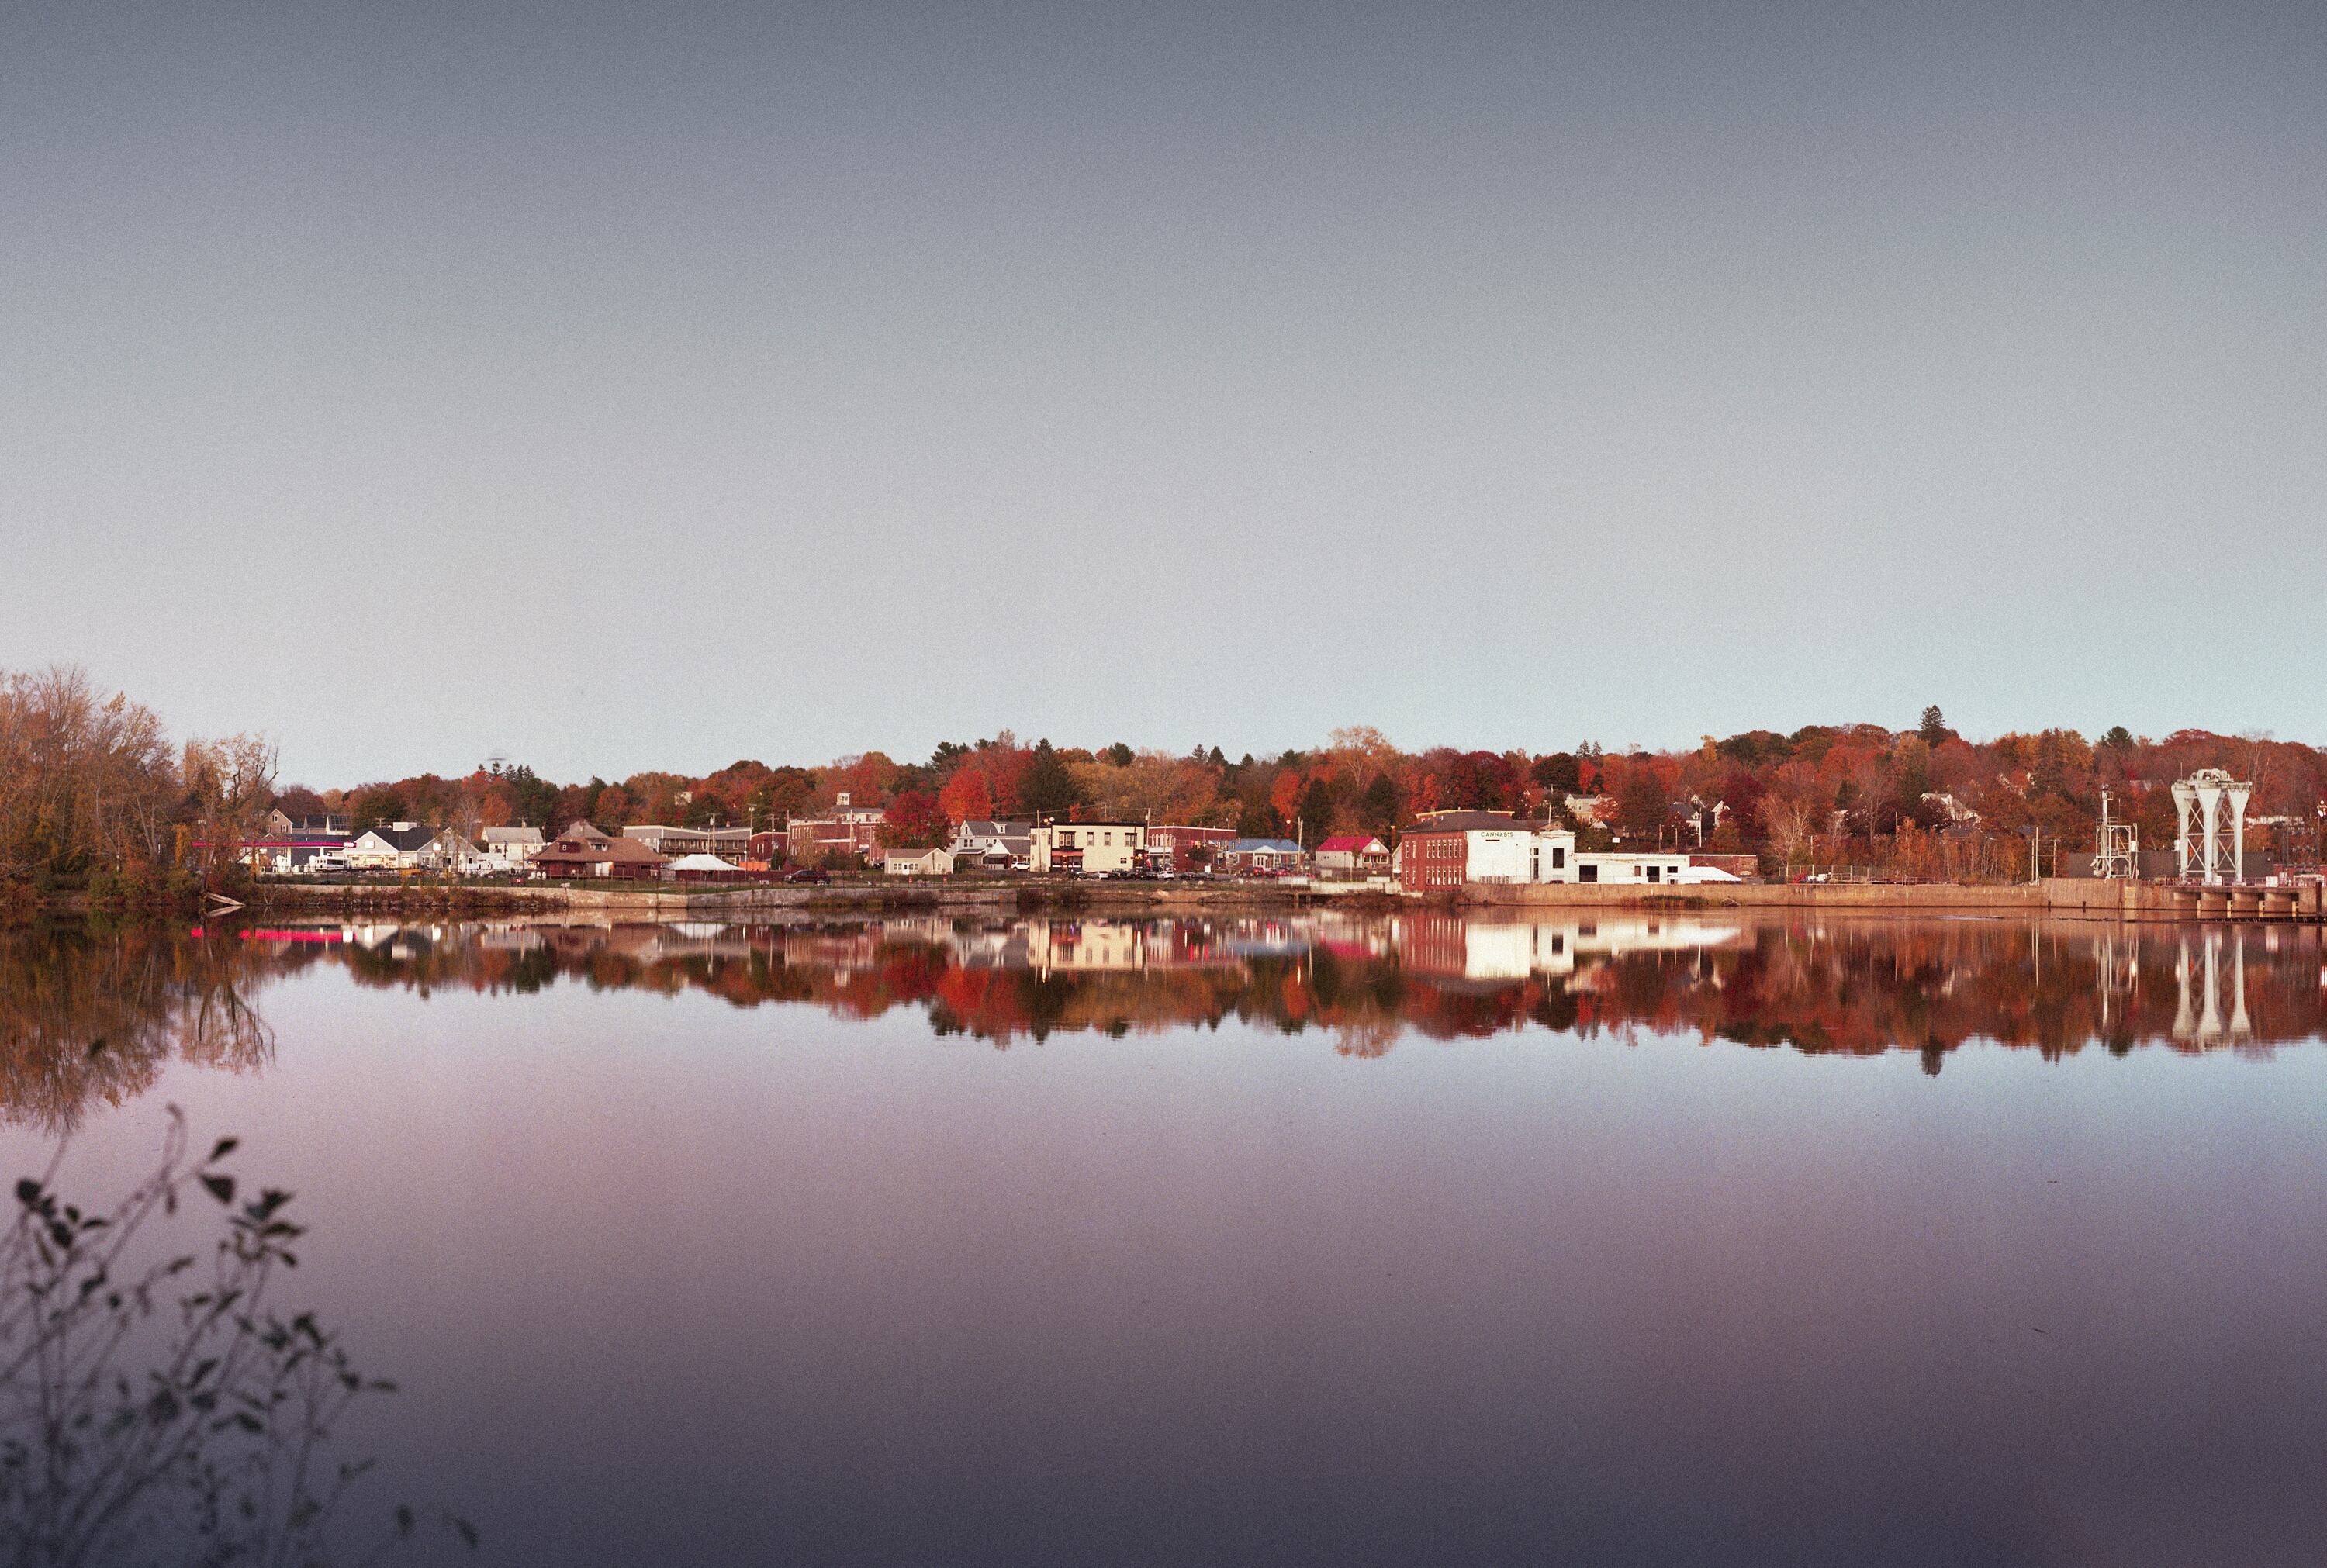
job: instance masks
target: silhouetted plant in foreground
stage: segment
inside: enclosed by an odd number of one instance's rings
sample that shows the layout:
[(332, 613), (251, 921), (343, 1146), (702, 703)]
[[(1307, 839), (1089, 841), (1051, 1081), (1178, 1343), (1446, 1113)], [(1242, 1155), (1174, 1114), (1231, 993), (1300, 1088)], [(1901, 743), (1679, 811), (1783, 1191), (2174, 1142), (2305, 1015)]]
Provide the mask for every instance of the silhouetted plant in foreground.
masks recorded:
[[(356, 1401), (393, 1389), (360, 1374), (338, 1339), (306, 1311), (283, 1318), (268, 1302), (278, 1272), (295, 1267), (302, 1228), (285, 1218), (291, 1195), (270, 1188), (251, 1195), (222, 1167), (238, 1141), (222, 1138), (202, 1159), (193, 1160), (183, 1115), (173, 1106), (159, 1167), (107, 1211), (83, 1210), (51, 1190), (62, 1149), (43, 1175), (17, 1182), (14, 1219), (0, 1247), (0, 1563), (33, 1568), (121, 1563), (318, 1563), (331, 1561), (332, 1522), (341, 1502), (371, 1465), (334, 1456), (332, 1429)], [(221, 1206), (225, 1228), (205, 1256), (155, 1247), (152, 1234), (194, 1191)], [(416, 1535), (414, 1513), (400, 1507), (358, 1561), (376, 1560)], [(447, 1515), (442, 1524), (473, 1546), (474, 1527)]]

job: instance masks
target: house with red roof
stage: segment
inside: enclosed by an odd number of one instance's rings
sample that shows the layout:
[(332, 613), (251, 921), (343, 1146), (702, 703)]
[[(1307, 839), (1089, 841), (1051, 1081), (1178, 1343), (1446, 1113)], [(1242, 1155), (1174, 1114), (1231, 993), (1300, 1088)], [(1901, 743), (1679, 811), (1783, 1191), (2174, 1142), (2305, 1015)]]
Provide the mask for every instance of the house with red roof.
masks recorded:
[(1365, 834), (1331, 835), (1318, 845), (1313, 858), (1317, 874), (1331, 877), (1359, 877), (1388, 874), (1390, 867), (1390, 849), (1381, 840)]

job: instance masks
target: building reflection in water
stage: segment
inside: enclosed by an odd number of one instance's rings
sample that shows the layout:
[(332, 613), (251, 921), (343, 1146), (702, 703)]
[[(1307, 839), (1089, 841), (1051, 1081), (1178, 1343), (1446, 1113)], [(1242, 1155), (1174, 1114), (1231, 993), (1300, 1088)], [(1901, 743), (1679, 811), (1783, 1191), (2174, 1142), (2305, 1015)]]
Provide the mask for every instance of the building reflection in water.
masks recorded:
[(1670, 1035), (1819, 1052), (1917, 1051), (1934, 1072), (1949, 1052), (1973, 1040), (2063, 1055), (2096, 1043), (2119, 1052), (2149, 1041), (2192, 1050), (2258, 1047), (2320, 1035), (2323, 977), (2317, 929), (2131, 928), (1997, 921), (1715, 921), (1629, 914), (1558, 920), (1480, 919), (1437, 912), (1362, 915), (1326, 911), (1161, 919), (949, 919), (931, 916), (812, 924), (436, 922), (188, 930), (25, 931), (0, 937), (0, 1090), (12, 1118), (67, 1131), (86, 1102), (137, 1096), (173, 1058), (248, 1070), (269, 1061), (273, 1045), (256, 1000), (266, 986), (306, 971), (336, 972), (360, 986), (523, 995), (557, 985), (710, 994), (743, 1008), (790, 1003), (865, 1019), (902, 1008), (924, 1011), (936, 1034), (1008, 1045), (1063, 1031), (1150, 1031), (1242, 1022), (1293, 1034), (1322, 1031), (1345, 1055), (1377, 1056), (1408, 1036), (1451, 1041), (1529, 1028)]
[(2175, 1041), (2202, 1048), (2251, 1043), (2254, 1031), (2247, 1004), (2245, 931), (2210, 929), (2194, 936), (2183, 935), (2178, 946), (2175, 967), (2179, 1001), (2172, 1034)]

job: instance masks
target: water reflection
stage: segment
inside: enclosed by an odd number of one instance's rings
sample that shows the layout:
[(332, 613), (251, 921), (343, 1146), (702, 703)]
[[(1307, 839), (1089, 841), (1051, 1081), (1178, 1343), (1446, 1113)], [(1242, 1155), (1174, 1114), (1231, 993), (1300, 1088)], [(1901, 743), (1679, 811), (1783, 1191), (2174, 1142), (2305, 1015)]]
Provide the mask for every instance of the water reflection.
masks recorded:
[(152, 927), (0, 933), (0, 1112), (10, 1121), (53, 1133), (70, 1132), (95, 1103), (120, 1105), (146, 1092), (170, 1059), (248, 1071), (271, 1060), (274, 1039), (252, 1000), (258, 986), (301, 966), (303, 949), (290, 944), (251, 944)]
[(267, 984), (318, 966), (339, 969), (360, 986), (525, 994), (563, 985), (674, 994), (699, 991), (743, 1007), (794, 1003), (857, 1020), (919, 1008), (939, 1036), (967, 1036), (1002, 1048), (1062, 1031), (1119, 1034), (1246, 1022), (1295, 1034), (1321, 1031), (1345, 1055), (1378, 1057), (1408, 1034), (1446, 1041), (1538, 1026), (1581, 1033), (1647, 1031), (1817, 1052), (1920, 1051), (1930, 1072), (1967, 1041), (1985, 1040), (2060, 1056), (2097, 1043), (2118, 1053), (2147, 1042), (2189, 1050), (2255, 1048), (2320, 1035), (2327, 982), (2316, 929), (2101, 928), (1995, 921), (1723, 923), (1648, 916), (1543, 921), (1481, 920), (1439, 913), (1360, 917), (1325, 913), (1201, 919), (950, 920), (930, 917), (816, 925), (472, 923), (21, 933), (0, 938), (0, 1096), (12, 1120), (68, 1131), (89, 1104), (134, 1098), (172, 1058), (248, 1070), (268, 1061), (273, 1043), (254, 1000)]
[[(146, 1167), (159, 1100), (179, 1098), (204, 1134), (241, 1132), (320, 1229), (287, 1284), (405, 1388), (348, 1434), (382, 1460), (378, 1486), (475, 1517), (491, 1562), (1402, 1563), (1429, 1562), (2310, 1563), (2327, 1527), (2327, 1365), (2319, 1355), (2327, 1052), (2289, 1050), (2265, 1069), (2229, 1059), (2322, 1032), (2319, 932), (1992, 921), (1352, 919), (1323, 913), (1202, 920), (911, 920), (781, 925), (421, 924), (0, 936), (7, 1115), (28, 1126), (77, 1126), (73, 1192), (124, 1190)], [(1575, 1048), (1589, 1034), (1711, 1044)], [(257, 1072), (164, 1074), (182, 1057)], [(138, 1111), (97, 1115), (164, 1078)], [(1820, 1057), (1902, 1053), (1845, 1069)], [(1950, 1054), (1974, 1039), (2028, 1049)], [(19, 1172), (48, 1157), (20, 1135)]]

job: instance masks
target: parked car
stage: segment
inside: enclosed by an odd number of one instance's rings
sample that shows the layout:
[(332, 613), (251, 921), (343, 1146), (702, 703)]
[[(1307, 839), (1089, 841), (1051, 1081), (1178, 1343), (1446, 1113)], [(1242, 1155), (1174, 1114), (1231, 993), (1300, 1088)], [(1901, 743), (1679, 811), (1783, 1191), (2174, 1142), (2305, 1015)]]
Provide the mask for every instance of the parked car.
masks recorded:
[(789, 882), (822, 884), (833, 881), (829, 871), (820, 867), (799, 867), (786, 873), (784, 880)]

